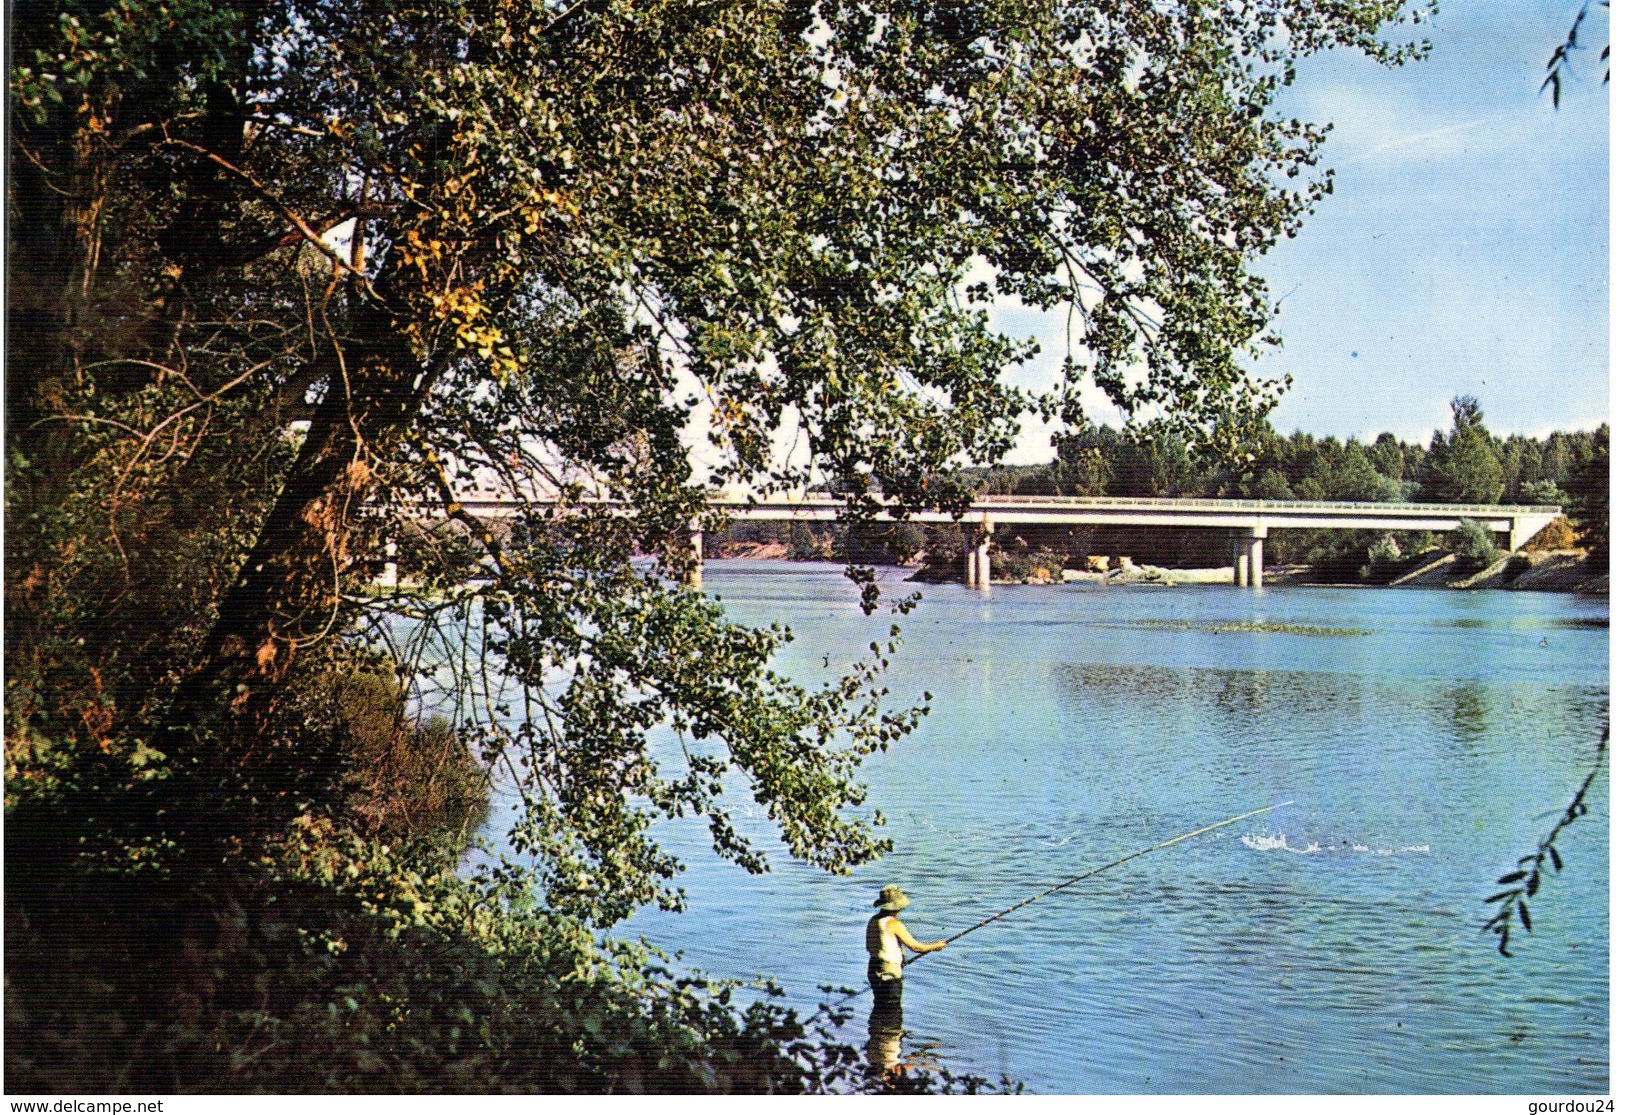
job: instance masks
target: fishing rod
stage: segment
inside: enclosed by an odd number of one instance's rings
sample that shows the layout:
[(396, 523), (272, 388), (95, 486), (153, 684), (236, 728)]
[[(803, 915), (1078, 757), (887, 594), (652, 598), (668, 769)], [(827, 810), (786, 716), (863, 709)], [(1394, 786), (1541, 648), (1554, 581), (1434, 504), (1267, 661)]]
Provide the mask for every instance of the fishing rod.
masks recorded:
[[(1145, 848), (1069, 879), (987, 918), (945, 939), (944, 944), (950, 943), (1003, 918), (1043, 898), (1140, 857), (1223, 827), (1293, 804), (1290, 800), (1267, 807), (1244, 813), (1216, 823), (1205, 826)], [(904, 959), (904, 967), (930, 954), (917, 954)]]

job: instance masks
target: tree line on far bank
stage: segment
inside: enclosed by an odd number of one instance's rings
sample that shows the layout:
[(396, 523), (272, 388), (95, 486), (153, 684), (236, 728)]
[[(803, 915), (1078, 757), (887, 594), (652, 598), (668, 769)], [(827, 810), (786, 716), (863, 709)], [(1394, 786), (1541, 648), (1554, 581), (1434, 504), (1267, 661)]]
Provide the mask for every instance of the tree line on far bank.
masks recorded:
[[(1137, 437), (1105, 425), (1089, 424), (1057, 440), (1055, 460), (1043, 464), (967, 470), (966, 478), (981, 494), (1550, 505), (1562, 506), (1566, 521), (1535, 540), (1547, 546), (1584, 545), (1595, 568), (1607, 568), (1609, 429), (1553, 432), (1544, 438), (1490, 433), (1478, 399), (1462, 395), (1451, 401), (1451, 427), (1436, 431), (1426, 447), (1382, 432), (1369, 442), (1297, 433), (1283, 436), (1264, 422), (1248, 443), (1240, 465), (1221, 463), (1193, 452), (1175, 435), (1154, 431)], [(1056, 563), (1075, 563), (1088, 554), (1132, 554), (1140, 561), (1180, 566), (1228, 563), (1229, 542), (1222, 532), (1149, 528), (1005, 528), (998, 530), (994, 545), (1013, 570), (1043, 552)], [(1342, 580), (1379, 580), (1417, 554), (1442, 544), (1480, 563), (1489, 557), (1487, 536), (1470, 529), (1446, 540), (1428, 532), (1274, 531), (1266, 543), (1266, 559), (1274, 563), (1308, 564), (1321, 576)], [(960, 528), (912, 523), (847, 529), (837, 524), (753, 523), (733, 526), (726, 540), (783, 544), (789, 557), (804, 560), (909, 561), (949, 564), (959, 556)], [(715, 540), (713, 554), (725, 552), (725, 539)]]

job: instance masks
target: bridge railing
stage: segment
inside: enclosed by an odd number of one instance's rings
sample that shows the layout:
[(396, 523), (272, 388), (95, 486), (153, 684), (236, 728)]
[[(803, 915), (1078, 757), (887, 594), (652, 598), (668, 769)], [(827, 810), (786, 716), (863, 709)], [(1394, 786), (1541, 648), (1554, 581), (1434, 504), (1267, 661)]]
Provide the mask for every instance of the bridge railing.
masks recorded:
[[(1026, 507), (1082, 508), (1099, 507), (1300, 513), (1331, 511), (1409, 513), (1436, 516), (1507, 516), (1558, 515), (1564, 512), (1560, 505), (1454, 504), (1410, 502), (1270, 500), (1159, 497), (1057, 496), (1020, 494), (977, 497), (970, 501), (969, 508)], [(782, 509), (842, 507), (842, 497), (813, 493), (801, 498), (774, 498), (759, 500), (724, 498), (709, 500), (711, 506), (723, 509)], [(521, 501), (488, 495), (476, 495), (463, 498), (464, 505), (518, 507)], [(584, 499), (575, 502), (601, 506), (620, 506), (621, 500)]]
[[(1211, 510), (1313, 511), (1332, 510), (1416, 512), (1439, 515), (1459, 514), (1504, 515), (1561, 514), (1563, 509), (1557, 505), (1452, 504), (1408, 502), (1268, 500), (1160, 497), (1058, 496), (1021, 494), (977, 497), (969, 502), (971, 507), (992, 505), (1086, 507), (1091, 506)], [(714, 507), (784, 507), (840, 505), (843, 501), (837, 496), (816, 495), (798, 499), (774, 499), (755, 501), (736, 499), (712, 500)]]

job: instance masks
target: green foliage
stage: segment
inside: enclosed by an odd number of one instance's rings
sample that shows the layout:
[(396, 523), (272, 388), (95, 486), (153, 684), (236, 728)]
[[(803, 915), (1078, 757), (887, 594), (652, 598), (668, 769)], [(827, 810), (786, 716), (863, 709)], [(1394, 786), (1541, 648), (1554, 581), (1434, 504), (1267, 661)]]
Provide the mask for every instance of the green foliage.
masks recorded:
[(990, 557), (990, 573), (996, 579), (1018, 582), (1060, 583), (1065, 565), (1063, 556), (1047, 548), (1033, 549), (1022, 548), (1017, 550), (996, 549)]
[(1595, 760), (1560, 819), (1540, 842), (1533, 853), (1520, 857), (1514, 870), (1499, 878), (1497, 884), (1506, 888), (1483, 900), (1488, 904), (1499, 904), (1499, 908), (1484, 924), (1482, 929), (1498, 937), (1498, 950), (1502, 956), (1511, 957), (1509, 946), (1514, 927), (1514, 913), (1527, 933), (1533, 933), (1533, 920), (1528, 904), (1537, 894), (1544, 871), (1560, 872), (1565, 864), (1555, 844), (1563, 830), (1589, 812), (1586, 799), (1593, 784), (1606, 767), (1609, 733), (1605, 725), (1597, 748)]
[(832, 539), (827, 533), (817, 532), (808, 524), (797, 522), (790, 525), (789, 548), (790, 556), (796, 560), (832, 560), (836, 554)]
[(359, 665), (328, 677), (318, 689), (318, 701), (328, 706), (323, 712), (341, 725), (349, 812), (365, 831), (387, 840), (443, 834), (455, 851), (461, 851), (487, 814), (489, 787), (487, 773), (443, 715), (411, 716), (403, 687), (392, 669), (382, 662)]
[(1519, 486), (1517, 502), (1529, 505), (1562, 505), (1569, 501), (1567, 496), (1552, 479), (1542, 479), (1535, 481), (1525, 482)]
[[(1285, 438), (1262, 422), (1243, 444), (1244, 466), (1237, 468), (1208, 457), (1191, 458), (1176, 445), (1093, 425), (1058, 437), (1054, 464), (1001, 470), (986, 477), (981, 486), (990, 493), (1018, 492), (1030, 494), (1217, 497), (1272, 499), (1321, 499), (1382, 502), (1422, 499), (1437, 501), (1513, 501), (1562, 504), (1577, 459), (1590, 460), (1595, 433), (1554, 433), (1543, 441), (1513, 435), (1501, 441), (1488, 433), (1473, 400), (1455, 401), (1464, 425), (1448, 434), (1439, 432), (1432, 452), (1380, 433), (1370, 445), (1297, 433)], [(1499, 463), (1506, 483), (1498, 491), (1491, 482)], [(1447, 476), (1460, 464), (1464, 477)]]
[(1302, 560), (1310, 567), (1315, 580), (1333, 583), (1352, 583), (1366, 579), (1368, 545), (1365, 532), (1356, 537), (1349, 532), (1313, 531), (1314, 541), (1302, 555)]
[(1362, 581), (1384, 583), (1396, 574), (1403, 563), (1403, 552), (1399, 544), (1392, 535), (1384, 535), (1366, 549), (1367, 561), (1359, 573)]
[(1504, 473), (1492, 439), (1485, 427), (1482, 411), (1476, 399), (1463, 396), (1452, 400), (1453, 427), (1449, 433), (1436, 432), (1423, 465), (1422, 494), (1424, 499), (1437, 502), (1475, 504), (1498, 502), (1503, 489)]
[[(710, 477), (768, 491), (825, 478), (854, 503), (848, 538), (890, 552), (916, 548), (917, 536), (862, 537), (874, 496), (949, 507), (964, 495), (949, 466), (998, 457), (1030, 401), (999, 378), (1030, 350), (990, 331), (986, 310), (995, 294), (1078, 309), (1081, 329), (1050, 411), (1067, 417), (1088, 380), (1129, 412), (1163, 414), (1147, 431), (1147, 483), (1172, 492), (1192, 477), (1191, 442), (1227, 447), (1273, 397), (1235, 358), (1263, 329), (1270, 302), (1248, 268), (1326, 189), (1312, 171), (1322, 131), (1270, 110), (1298, 55), (1342, 43), (1396, 59), (1381, 30), (1404, 6), (1266, 4), (1254, 10), (1124, 11), (1114, 5), (1017, 5), (968, 17), (960, 10), (602, 4), (485, 6), (292, 2), (276, 8), (87, 8), (18, 27), (14, 219), (30, 290), (59, 292), (31, 310), (16, 388), (43, 483), (19, 491), (13, 512), (43, 516), (78, 481), (84, 506), (67, 505), (75, 550), (103, 563), (54, 598), (86, 602), (112, 595), (128, 552), (198, 570), (166, 643), (116, 677), (137, 699), (88, 697), (58, 719), (112, 716), (133, 741), (187, 764), (232, 764), (275, 796), (304, 747), (298, 660), (326, 641), (360, 646), (410, 619), (421, 647), (478, 647), (444, 698), (453, 730), (490, 761), (524, 757), (522, 847), (550, 865), (549, 900), (601, 921), (671, 893), (675, 866), (645, 835), (656, 817), (695, 810), (711, 817), (720, 851), (755, 866), (716, 802), (723, 770), (740, 770), (773, 805), (796, 854), (841, 871), (884, 848), (850, 827), (856, 760), (907, 730), (913, 711), (883, 712), (868, 664), (822, 694), (791, 687), (767, 668), (779, 636), (739, 631), (667, 584), (693, 561), (681, 541), (703, 506), (683, 438), (699, 408), (677, 385), (699, 383), (717, 460)], [(500, 531), (466, 513), (458, 498), (474, 482), (534, 500)], [(59, 623), (41, 593), (10, 597), (24, 628), (81, 638), (100, 608)], [(650, 733), (669, 729), (688, 745), (689, 768), (658, 772), (645, 750)], [(398, 544), (406, 589), (360, 592), (386, 543)], [(768, 452), (785, 413), (796, 415), (807, 464), (780, 465)], [(118, 513), (163, 509), (178, 536), (129, 538)], [(199, 438), (254, 476), (186, 486), (180, 473), (212, 474)], [(414, 686), (439, 676), (416, 652), (398, 660)], [(656, 574), (633, 572), (638, 553), (657, 554)], [(995, 280), (965, 287), (979, 263)]]
[(1598, 432), (1570, 486), (1578, 497), (1574, 518), (1582, 530), (1590, 564), (1599, 571), (1607, 571), (1609, 552), (1609, 430), (1605, 425)]
[(1269, 469), (1264, 472), (1251, 487), (1249, 494), (1254, 498), (1265, 500), (1291, 500), (1296, 498), (1290, 483), (1281, 470)]
[(1498, 552), (1493, 537), (1485, 527), (1473, 520), (1463, 520), (1451, 537), (1450, 548), (1458, 557), (1457, 570), (1470, 573), (1482, 569), (1492, 561)]
[[(1054, 463), (966, 475), (988, 493), (1188, 497), (1293, 500), (1518, 502), (1567, 505), (1579, 516), (1587, 493), (1599, 501), (1591, 521), (1606, 552), (1606, 425), (1595, 432), (1556, 432), (1540, 440), (1513, 435), (1499, 440), (1488, 433), (1475, 400), (1458, 398), (1452, 406), (1457, 425), (1435, 435), (1432, 450), (1400, 441), (1385, 432), (1366, 445), (1355, 439), (1315, 438), (1300, 432), (1285, 438), (1261, 422), (1243, 444), (1243, 466), (1227, 465), (1208, 456), (1185, 457), (1145, 436), (1132, 436), (1094, 424), (1056, 438), (1057, 457)], [(1274, 533), (1268, 543), (1274, 561), (1310, 564), (1318, 577), (1340, 581), (1381, 580), (1396, 571), (1392, 559), (1374, 560), (1369, 548), (1381, 540), (1377, 535), (1303, 530)], [(1100, 541), (1095, 552), (1112, 552), (1119, 546), (1148, 560), (1178, 562), (1172, 555), (1177, 537)], [(1426, 548), (1429, 540), (1409, 533), (1397, 539), (1400, 562)], [(1584, 469), (1602, 453), (1603, 462)]]
[[(884, 1086), (864, 1075), (858, 1051), (834, 1042), (829, 1014), (804, 1020), (775, 1003), (776, 990), (683, 975), (643, 948), (593, 940), (575, 927), (541, 915), (521, 879), (497, 870), (460, 878), (410, 844), (389, 848), (345, 833), (320, 816), (305, 815), (262, 855), (219, 860), (201, 877), (174, 856), (134, 873), (39, 862), (8, 841), (7, 910), (10, 949), (32, 961), (7, 968), (6, 1021), (7, 1086), (17, 1092), (606, 1093), (859, 1091)], [(971, 1078), (915, 1078), (901, 1083), (920, 1090), (976, 1090), (984, 1084)]]
[(777, 543), (785, 546), (786, 555), (793, 560), (812, 561), (829, 561), (841, 559), (866, 565), (911, 563), (927, 546), (926, 526), (918, 522), (860, 521), (851, 523), (829, 522), (773, 521), (755, 522), (733, 522), (721, 533), (707, 533), (706, 540), (706, 557), (720, 557), (727, 546), (740, 543)]
[[(1365, 502), (1514, 497), (1526, 502), (1570, 504), (1578, 518), (1591, 500), (1589, 544), (1598, 568), (1606, 568), (1607, 504), (1607, 426), (1593, 432), (1554, 432), (1541, 441), (1514, 435), (1500, 440), (1488, 434), (1476, 402), (1458, 398), (1454, 407), (1460, 426), (1450, 434), (1437, 433), (1432, 451), (1380, 433), (1370, 445), (1297, 433), (1285, 438), (1261, 423), (1245, 443), (1246, 466), (1240, 468), (1185, 451), (1172, 442), (1092, 424), (1056, 438), (1057, 459), (1049, 464), (963, 471), (965, 486), (987, 494), (1226, 498), (1277, 500), (1345, 500)], [(1391, 538), (1366, 532), (1302, 530), (1273, 533), (1267, 544), (1272, 561), (1308, 564), (1317, 578), (1339, 582), (1384, 581), (1435, 542), (1428, 534), (1410, 533)], [(1082, 530), (1067, 538), (1045, 538), (1042, 543), (1063, 552), (1074, 566), (1089, 554), (1129, 552), (1144, 560), (1179, 565), (1227, 562), (1226, 544), (1202, 545), (1188, 532)], [(933, 545), (928, 561), (939, 577), (953, 577), (961, 557), (958, 531)], [(1487, 464), (1477, 484), (1440, 481), (1456, 464)], [(1546, 536), (1561, 546), (1561, 533)]]

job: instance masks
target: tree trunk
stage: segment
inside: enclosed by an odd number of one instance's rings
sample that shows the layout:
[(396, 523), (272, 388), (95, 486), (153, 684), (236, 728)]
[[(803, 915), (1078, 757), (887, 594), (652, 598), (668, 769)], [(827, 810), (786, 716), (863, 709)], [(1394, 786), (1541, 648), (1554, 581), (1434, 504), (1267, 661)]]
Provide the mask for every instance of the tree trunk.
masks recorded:
[(203, 711), (200, 701), (222, 701), (237, 711), (252, 713), (243, 727), (252, 733), (267, 710), (271, 690), (291, 669), (302, 647), (332, 632), (341, 609), (340, 588), (355, 559), (347, 547), (354, 515), (373, 488), (373, 461), (385, 455), (409, 425), (423, 393), (419, 381), (423, 363), (383, 306), (363, 302), (353, 339), (344, 342), (339, 371), (332, 376), (296, 459), (234, 583), (223, 598), (183, 705), (194, 715)]

